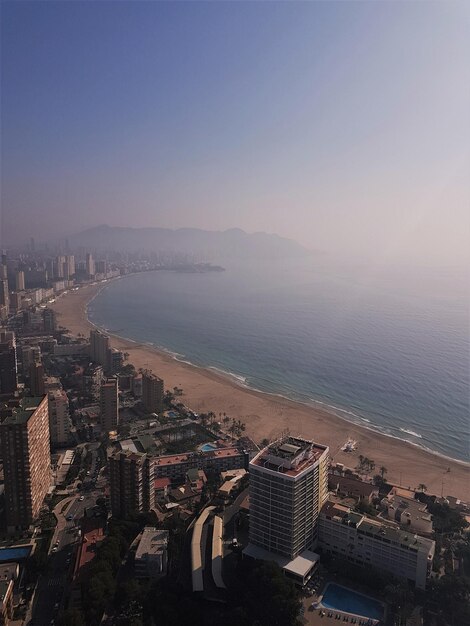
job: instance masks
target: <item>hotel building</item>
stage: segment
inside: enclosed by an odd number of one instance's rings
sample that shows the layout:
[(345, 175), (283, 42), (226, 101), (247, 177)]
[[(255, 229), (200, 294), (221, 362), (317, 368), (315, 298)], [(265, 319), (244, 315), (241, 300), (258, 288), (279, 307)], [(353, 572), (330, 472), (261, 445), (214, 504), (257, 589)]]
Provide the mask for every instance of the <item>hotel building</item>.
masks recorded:
[(328, 501), (321, 510), (319, 522), (319, 546), (324, 552), (336, 555), (365, 567), (371, 567), (385, 571), (397, 577), (406, 579), (412, 582), (420, 589), (425, 589), (427, 578), (430, 576), (435, 549), (435, 542), (430, 539), (418, 536), (377, 520), (352, 511), (349, 507)]
[(145, 409), (148, 413), (160, 413), (163, 409), (164, 383), (163, 380), (150, 372), (144, 372), (142, 378), (142, 402)]
[(14, 406), (3, 412), (0, 424), (0, 454), (3, 462), (5, 482), (5, 509), (8, 532), (29, 527), (38, 515), (51, 483), (48, 405), (47, 396), (40, 398), (24, 398)]
[(328, 495), (328, 475), (329, 447), (306, 440), (290, 436), (272, 444), (260, 452), (250, 463), (250, 543), (267, 551), (293, 559), (304, 550), (316, 547), (318, 518), (319, 512)]

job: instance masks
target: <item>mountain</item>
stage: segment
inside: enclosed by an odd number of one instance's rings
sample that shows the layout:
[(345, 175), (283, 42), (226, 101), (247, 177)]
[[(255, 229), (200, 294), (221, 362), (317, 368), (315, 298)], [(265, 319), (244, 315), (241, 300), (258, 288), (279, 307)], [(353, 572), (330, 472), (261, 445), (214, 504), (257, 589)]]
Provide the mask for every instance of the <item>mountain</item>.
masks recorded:
[(183, 228), (174, 230), (162, 228), (125, 228), (102, 225), (81, 232), (69, 237), (69, 244), (74, 248), (82, 247), (98, 251), (150, 252), (193, 255), (203, 260), (214, 261), (232, 258), (264, 259), (289, 258), (310, 255), (310, 251), (294, 241), (277, 235), (260, 232), (249, 234), (238, 228), (221, 231), (208, 231), (190, 228)]

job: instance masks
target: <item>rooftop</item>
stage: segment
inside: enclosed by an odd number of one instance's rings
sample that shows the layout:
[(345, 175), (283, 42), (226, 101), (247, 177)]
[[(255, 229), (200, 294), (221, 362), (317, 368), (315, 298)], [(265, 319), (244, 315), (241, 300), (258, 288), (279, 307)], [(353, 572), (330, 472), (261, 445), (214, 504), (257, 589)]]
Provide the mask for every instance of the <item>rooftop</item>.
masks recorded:
[(140, 559), (148, 555), (153, 555), (162, 554), (168, 543), (169, 531), (158, 529), (154, 527), (145, 527), (138, 545), (135, 556), (136, 559)]
[(253, 458), (250, 464), (295, 477), (301, 473), (310, 466), (313, 466), (324, 454), (328, 452), (328, 447), (299, 437), (286, 436), (270, 445)]
[(20, 406), (12, 409), (10, 415), (8, 415), (3, 419), (2, 424), (6, 425), (13, 424), (26, 424), (28, 421), (46, 397), (45, 395), (41, 397), (25, 397), (21, 399)]

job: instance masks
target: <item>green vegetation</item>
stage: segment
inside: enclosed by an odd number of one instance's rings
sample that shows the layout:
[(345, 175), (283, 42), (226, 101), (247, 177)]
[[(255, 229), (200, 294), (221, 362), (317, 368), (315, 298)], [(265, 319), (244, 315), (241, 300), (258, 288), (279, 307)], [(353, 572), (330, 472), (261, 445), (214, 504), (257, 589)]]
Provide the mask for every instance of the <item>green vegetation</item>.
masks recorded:
[(448, 504), (439, 504), (432, 501), (428, 503), (428, 510), (433, 516), (433, 523), (435, 532), (440, 534), (457, 533), (468, 527), (468, 524), (458, 511), (450, 508)]

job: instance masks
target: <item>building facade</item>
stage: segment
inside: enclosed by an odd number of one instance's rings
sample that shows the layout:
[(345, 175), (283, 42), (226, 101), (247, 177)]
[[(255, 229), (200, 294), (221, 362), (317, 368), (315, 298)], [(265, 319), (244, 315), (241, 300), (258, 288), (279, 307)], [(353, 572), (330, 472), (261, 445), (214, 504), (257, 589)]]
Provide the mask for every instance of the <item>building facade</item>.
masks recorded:
[(24, 398), (6, 414), (3, 415), (0, 425), (0, 453), (3, 461), (5, 481), (5, 506), (7, 529), (13, 531), (29, 527), (37, 517), (51, 483), (48, 402), (46, 396), (39, 398)]
[(29, 367), (29, 384), (30, 392), (31, 396), (37, 397), (41, 397), (46, 394), (45, 387), (45, 381), (44, 368), (43, 364), (39, 362), (33, 361)]
[(107, 379), (102, 383), (100, 393), (100, 421), (103, 432), (115, 431), (119, 423), (118, 385), (118, 379), (114, 377)]
[(116, 451), (108, 458), (109, 466), (111, 510), (114, 517), (125, 518), (135, 513), (148, 511), (151, 505), (150, 492), (153, 480), (151, 463), (147, 455), (128, 451)]
[(69, 402), (66, 392), (62, 388), (58, 389), (52, 389), (48, 391), (48, 399), (49, 421), (50, 437), (51, 443), (55, 446), (65, 446), (69, 442), (70, 436), (70, 425)]
[(164, 385), (163, 380), (150, 372), (144, 372), (142, 378), (142, 402), (145, 410), (149, 413), (160, 413), (163, 409)]
[(319, 546), (324, 552), (338, 556), (364, 567), (370, 567), (387, 572), (397, 577), (406, 579), (415, 584), (417, 588), (424, 589), (431, 572), (435, 548), (435, 541), (399, 529), (374, 518), (370, 518), (352, 511), (346, 506), (328, 501), (321, 510), (319, 524)]
[(13, 394), (17, 389), (18, 384), (17, 371), (17, 357), (15, 336), (13, 332), (1, 330), (0, 333), (0, 395), (5, 394)]
[(328, 495), (328, 475), (329, 453), (328, 447), (301, 438), (286, 436), (263, 450), (253, 458), (249, 465), (250, 479), (250, 544), (271, 553), (293, 559), (306, 550), (313, 550), (317, 543), (318, 521), (319, 512)]

